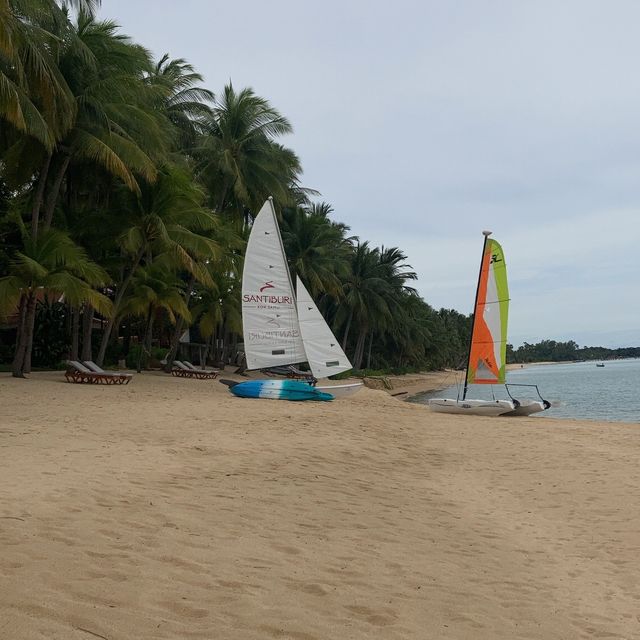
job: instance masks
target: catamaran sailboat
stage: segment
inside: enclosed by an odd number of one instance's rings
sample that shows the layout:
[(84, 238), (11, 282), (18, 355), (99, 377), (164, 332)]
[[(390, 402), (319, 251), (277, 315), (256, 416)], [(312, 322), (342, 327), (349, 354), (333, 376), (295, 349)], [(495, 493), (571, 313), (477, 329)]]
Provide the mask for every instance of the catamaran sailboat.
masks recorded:
[[(430, 409), (436, 412), (490, 416), (507, 415), (529, 415), (546, 409), (551, 405), (540, 396), (536, 385), (506, 385), (506, 351), (509, 296), (504, 254), (501, 246), (496, 240), (489, 238), (491, 231), (483, 231), (484, 239), (482, 257), (474, 307), (473, 323), (462, 399), (433, 398), (429, 402)], [(473, 384), (504, 384), (510, 399), (479, 400), (467, 398), (468, 387)], [(536, 389), (541, 400), (517, 400), (511, 394), (508, 386), (530, 386)]]
[[(272, 200), (268, 198), (258, 214), (251, 229), (245, 257), (242, 287), (242, 315), (247, 369), (263, 369), (307, 362), (314, 377), (320, 379), (351, 369), (351, 364), (299, 277), (296, 278), (296, 297)], [(306, 382), (270, 379), (248, 381), (230, 387), (233, 393), (250, 397), (275, 397), (283, 399), (315, 399), (322, 400), (345, 397), (362, 389), (362, 383), (312, 385)]]

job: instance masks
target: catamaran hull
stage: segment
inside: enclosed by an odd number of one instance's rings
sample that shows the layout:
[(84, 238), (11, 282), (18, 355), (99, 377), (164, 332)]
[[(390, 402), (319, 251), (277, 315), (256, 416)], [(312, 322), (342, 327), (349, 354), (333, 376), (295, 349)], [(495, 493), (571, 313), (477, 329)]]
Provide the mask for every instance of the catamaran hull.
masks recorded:
[(363, 383), (351, 383), (343, 385), (316, 385), (315, 389), (322, 392), (330, 394), (336, 399), (341, 399), (355, 394), (363, 388)]
[(512, 416), (528, 416), (545, 410), (549, 407), (548, 403), (546, 404), (540, 401), (530, 400), (519, 400), (520, 405), (511, 411), (500, 415), (511, 417)]
[(435, 412), (464, 415), (487, 416), (498, 416), (515, 410), (514, 402), (503, 400), (488, 401), (482, 400), (466, 400), (462, 401), (458, 400), (439, 398), (429, 399), (429, 406), (431, 410)]
[(251, 380), (230, 386), (230, 392), (239, 397), (248, 398), (274, 399), (296, 401), (312, 400), (317, 401), (328, 401), (333, 400), (333, 395), (319, 390), (304, 382), (289, 380)]

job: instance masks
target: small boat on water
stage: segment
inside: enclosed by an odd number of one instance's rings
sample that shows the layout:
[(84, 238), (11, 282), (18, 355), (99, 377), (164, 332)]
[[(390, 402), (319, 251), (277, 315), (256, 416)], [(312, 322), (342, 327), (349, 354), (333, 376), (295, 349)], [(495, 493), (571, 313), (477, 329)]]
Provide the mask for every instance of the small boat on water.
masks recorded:
[(267, 369), (307, 362), (311, 371), (308, 381), (278, 380), (252, 380), (229, 386), (231, 392), (238, 396), (295, 400), (329, 400), (347, 397), (363, 388), (362, 382), (341, 384), (329, 382), (317, 386), (317, 380), (346, 371), (353, 367), (298, 275), (295, 292), (272, 200), (268, 198), (256, 217), (247, 244), (242, 281), (242, 317), (247, 370)]
[[(509, 296), (504, 253), (501, 245), (490, 237), (491, 231), (483, 231), (484, 241), (474, 308), (473, 322), (462, 398), (453, 399), (435, 398), (429, 400), (429, 406), (432, 411), (444, 413), (496, 416), (500, 415), (517, 416), (531, 415), (549, 408), (550, 403), (542, 398), (536, 385), (526, 385), (506, 384), (506, 351)], [(509, 399), (480, 400), (467, 398), (468, 387), (475, 384), (504, 384)], [(513, 397), (509, 387), (534, 387), (540, 400), (520, 400)]]
[(603, 363), (596, 363), (596, 367), (605, 367), (605, 364)]

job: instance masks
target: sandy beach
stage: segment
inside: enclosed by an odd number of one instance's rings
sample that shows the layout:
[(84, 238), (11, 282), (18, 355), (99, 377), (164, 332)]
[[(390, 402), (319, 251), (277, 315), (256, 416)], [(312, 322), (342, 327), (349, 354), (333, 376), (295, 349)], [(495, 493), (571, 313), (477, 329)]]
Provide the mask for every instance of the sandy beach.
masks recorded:
[(486, 419), (431, 414), (425, 407), (399, 401), (384, 392), (368, 389), (345, 401), (320, 404), (236, 399), (218, 382), (178, 379), (158, 373), (139, 374), (127, 388), (66, 384), (61, 373), (45, 373), (26, 381), (0, 376), (0, 638), (11, 640), (238, 639), (511, 639), (640, 638), (640, 425), (584, 423), (537, 418)]

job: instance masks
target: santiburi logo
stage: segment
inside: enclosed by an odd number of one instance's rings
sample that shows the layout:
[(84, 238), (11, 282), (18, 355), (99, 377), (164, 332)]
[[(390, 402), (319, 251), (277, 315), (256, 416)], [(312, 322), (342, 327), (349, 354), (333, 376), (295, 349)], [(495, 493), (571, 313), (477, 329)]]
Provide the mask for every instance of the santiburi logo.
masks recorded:
[(273, 281), (268, 281), (258, 290), (262, 293), (264, 290), (274, 288)]
[(275, 289), (276, 287), (272, 281), (266, 281), (259, 289), (260, 295), (246, 294), (243, 297), (243, 302), (248, 303), (273, 304), (293, 304), (292, 296), (271, 295), (262, 293), (265, 291), (271, 289)]

